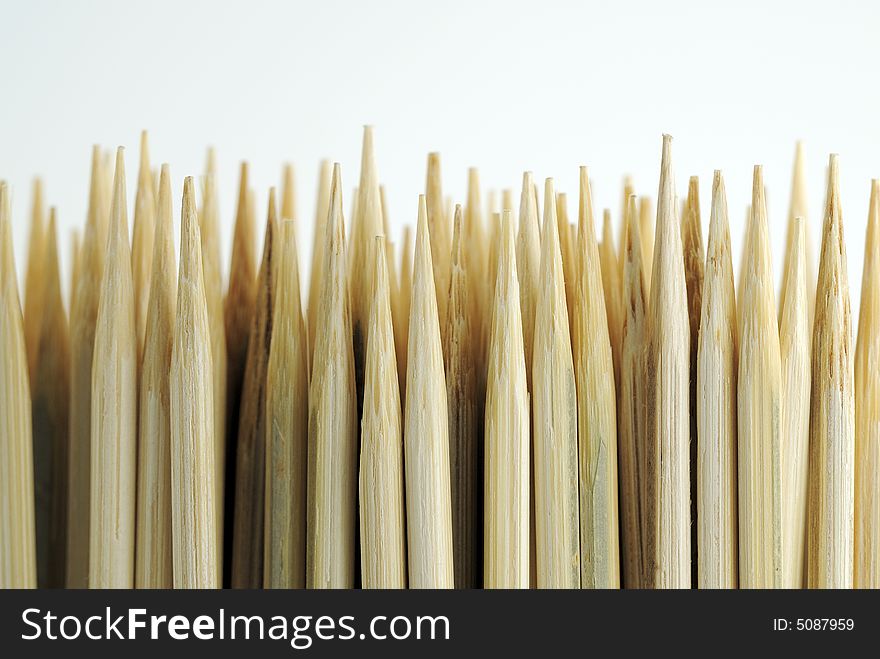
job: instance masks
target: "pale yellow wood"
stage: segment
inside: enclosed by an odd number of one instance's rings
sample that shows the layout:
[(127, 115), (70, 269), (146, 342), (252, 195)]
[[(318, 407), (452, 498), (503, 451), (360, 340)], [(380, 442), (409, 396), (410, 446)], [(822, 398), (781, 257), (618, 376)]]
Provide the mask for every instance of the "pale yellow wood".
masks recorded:
[(280, 216), (281, 220), (288, 220), (297, 219), (296, 206), (296, 194), (295, 173), (294, 166), (290, 163), (285, 163), (283, 167), (281, 194), (281, 201)]
[(92, 368), (96, 325), (102, 275), (104, 267), (106, 240), (107, 208), (104, 201), (100, 148), (96, 146), (93, 150), (88, 212), (80, 258), (79, 273), (74, 284), (75, 292), (72, 296), (70, 327), (71, 359), (68, 492), (68, 533), (66, 583), (69, 588), (88, 588), (90, 534), (91, 438)]
[(645, 355), (647, 294), (642, 259), (641, 232), (635, 196), (631, 196), (626, 218), (629, 228), (626, 232), (626, 241), (621, 250), (624, 259), (622, 296), (624, 313), (622, 317), (620, 383), (618, 391), (618, 444), (622, 572), (623, 584), (628, 588), (642, 588), (645, 566), (645, 542), (644, 515), (646, 479), (645, 474), (647, 457)]
[(143, 354), (149, 302), (151, 290), (151, 274), (157, 209), (153, 177), (150, 166), (147, 130), (141, 132), (140, 151), (140, 159), (133, 220), (131, 249), (132, 255), (132, 267), (135, 301), (135, 317), (138, 345), (138, 360), (140, 365)]
[(782, 496), (782, 402), (781, 359), (777, 325), (763, 179), (761, 166), (755, 166), (754, 172), (750, 223), (748, 229), (748, 245), (737, 312), (740, 318), (738, 332), (740, 344), (737, 384), (739, 530), (739, 578), (741, 588), (780, 588), (783, 583), (782, 525), (783, 519)]
[(735, 298), (726, 193), (722, 173), (716, 169), (713, 180), (709, 236), (701, 303), (695, 378), (696, 383), (695, 410), (697, 459), (696, 464), (696, 505), (699, 512), (696, 522), (697, 566), (697, 584), (699, 588), (736, 588), (738, 583), (737, 450), (737, 347)]
[(787, 283), (787, 293), (781, 305), (779, 330), (782, 372), (782, 439), (783, 561), (783, 586), (787, 588), (802, 588), (804, 581), (804, 553), (806, 533), (808, 459), (810, 402), (810, 362), (811, 348), (809, 288), (807, 277), (806, 252), (806, 225), (802, 219), (796, 217), (793, 228), (793, 235), (786, 254), (786, 263), (790, 269), (784, 276)]
[(203, 276), (199, 223), (192, 177), (185, 177), (181, 216), (181, 251), (177, 302), (170, 371), (171, 453), (171, 511), (173, 534), (173, 583), (175, 588), (218, 588), (220, 584), (220, 570), (217, 564), (217, 532), (215, 502), (214, 428), (212, 360), (209, 323)]
[(557, 195), (556, 208), (558, 224), (558, 230), (565, 282), (565, 290), (570, 329), (572, 334), (575, 314), (575, 303), (577, 286), (576, 261), (573, 237), (569, 221), (567, 195), (560, 191)]
[(447, 398), (434, 272), (431, 255), (426, 198), (420, 194), (409, 326), (406, 400), (405, 404), (404, 443), (409, 585), (413, 588), (452, 588), (454, 584)]
[(581, 588), (620, 588), (619, 550), (616, 396), (612, 350), (605, 307), (588, 172), (587, 167), (581, 167), (577, 247), (577, 281), (574, 329), (572, 336), (573, 357), (577, 388), (578, 414), (580, 517)]
[(854, 527), (854, 588), (880, 588), (880, 384), (877, 377), (880, 355), (880, 180), (872, 179), (862, 281), (860, 313), (855, 358), (855, 399), (856, 423)]
[(142, 366), (140, 370), (138, 426), (139, 430), (137, 496), (137, 522), (135, 564), (135, 584), (137, 588), (169, 588), (173, 586), (171, 456), (171, 417), (170, 378), (177, 298), (177, 276), (174, 249), (170, 174), (168, 165), (163, 164), (160, 175), (156, 227)]
[[(28, 364), (29, 381), (33, 384), (39, 349), (39, 336), (43, 313), (43, 305), (45, 284), (43, 280), (43, 268), (46, 237), (46, 222), (43, 195), (43, 187), (41, 179), (35, 178), (33, 182), (33, 195), (30, 231), (28, 242), (28, 251), (24, 283), (23, 318)], [(34, 456), (35, 464), (38, 456)]]
[(689, 412), (689, 340), (686, 287), (680, 227), (675, 207), (675, 185), (671, 159), (671, 136), (664, 134), (656, 222), (656, 240), (650, 269), (645, 262), (646, 274), (650, 270), (650, 300), (647, 318), (647, 396), (646, 443), (647, 447), (645, 524), (646, 546), (644, 587), (667, 588), (689, 588), (691, 584), (691, 558), (689, 492), (690, 475), (689, 462), (690, 421)]
[(349, 588), (354, 586), (357, 470), (356, 466), (358, 439), (354, 361), (352, 349), (351, 319), (346, 278), (346, 258), (343, 222), (340, 167), (337, 162), (333, 168), (328, 219), (325, 234), (323, 268), (316, 320), (316, 341), (309, 394), (308, 493), (306, 562), (306, 586), (310, 588)]
[(105, 267), (102, 278), (95, 334), (91, 390), (91, 456), (89, 586), (93, 588), (132, 588), (134, 580), (137, 426), (137, 342), (125, 188), (124, 149), (119, 147), (117, 154)]
[(437, 302), (438, 316), (441, 328), (441, 335), (445, 326), (446, 310), (446, 293), (449, 288), (449, 275), (450, 243), (449, 228), (443, 204), (440, 154), (435, 152), (428, 155), (426, 183), (426, 199), (429, 235), (434, 276), (435, 289), (438, 294)]
[(231, 584), (233, 588), (258, 588), (263, 585), (265, 479), (266, 473), (266, 377), (274, 315), (275, 279), (277, 271), (275, 243), (277, 232), (277, 218), (275, 188), (270, 188), (266, 227), (254, 309), (242, 382), (235, 462), (234, 496)]
[(529, 511), (530, 415), (525, 366), (520, 296), (515, 249), (515, 231), (511, 210), (503, 212), (490, 340), (486, 399), (484, 501), (484, 587), (489, 588), (528, 588), (530, 583)]
[(226, 469), (227, 373), (227, 349), (223, 302), (223, 277), (220, 253), (219, 201), (217, 197), (216, 172), (213, 150), (209, 150), (208, 162), (203, 187), (203, 202), (199, 217), (204, 283), (210, 333), (212, 360), (214, 426), (215, 502), (218, 545), (217, 558), (218, 567), (222, 570), (223, 560), (224, 506)]
[(619, 369), (620, 361), (622, 314), (621, 283), (619, 278), (617, 253), (614, 244), (610, 209), (604, 209), (603, 216), (602, 239), (598, 246), (598, 250), (609, 337), (611, 345), (615, 379), (615, 383), (619, 387)]
[[(485, 380), (483, 365), (486, 361), (488, 333), (491, 320), (488, 288), (485, 284), (488, 273), (488, 258), (489, 248), (483, 216), (478, 168), (470, 167), (468, 173), (467, 202), (464, 209), (462, 233), (463, 239), (463, 262), (468, 273), (471, 322), (471, 329), (476, 335), (476, 357), (481, 381)], [(478, 404), (482, 409), (485, 385), (481, 383), (477, 395), (481, 397)]]
[(267, 375), (266, 414), (265, 547), (263, 586), (269, 588), (303, 588), (305, 584), (305, 554), (307, 453), (308, 433), (308, 341), (302, 310), (295, 222), (287, 220), (283, 223), (279, 255), (280, 265)]
[(851, 588), (853, 583), (855, 418), (854, 405), (852, 331), (846, 256), (839, 186), (838, 157), (833, 153), (830, 159), (813, 334), (810, 433), (810, 459), (808, 518), (808, 586), (812, 588)]
[(642, 241), (643, 268), (645, 275), (646, 294), (650, 289), (652, 269), (655, 247), (655, 221), (656, 215), (653, 209), (652, 197), (646, 196), (639, 197), (639, 218)]
[(559, 241), (553, 180), (548, 178), (545, 182), (545, 199), (540, 268), (540, 284), (537, 292), (534, 354), (532, 363), (534, 451), (537, 588), (579, 588), (581, 583), (579, 494), (578, 489), (578, 451), (577, 396), (565, 290), (564, 273)]
[(388, 271), (386, 264), (384, 239), (377, 235), (373, 240), (373, 253), (372, 301), (369, 320), (365, 370), (365, 384), (359, 481), (360, 510), (361, 576), (363, 588), (405, 588), (407, 583), (407, 566), (403, 479), (403, 450), (401, 426), (401, 412), (391, 310)]
[(789, 274), (794, 266), (789, 262), (792, 257), (792, 244), (796, 238), (796, 222), (799, 217), (803, 222), (804, 240), (804, 251), (806, 290), (806, 295), (809, 308), (809, 322), (811, 328), (815, 310), (816, 292), (816, 268), (814, 243), (809, 221), (807, 196), (806, 167), (803, 142), (798, 141), (796, 145), (792, 179), (788, 221), (786, 232), (786, 247), (780, 298), (780, 318), (788, 296), (789, 287)]
[(411, 301), (413, 256), (412, 252), (413, 242), (411, 225), (407, 224), (403, 228), (403, 242), (401, 252), (401, 263), (399, 281), (399, 294), (400, 298), (399, 311), (399, 320), (395, 318), (395, 336), (400, 335), (402, 339), (402, 344), (398, 358), (398, 366), (401, 401), (405, 401), (407, 371), (409, 322)]
[[(309, 354), (311, 358), (316, 345), (316, 320), (320, 301), (321, 281), (323, 270), (323, 258), (326, 241), (326, 230), (330, 201), (330, 196), (332, 165), (329, 160), (322, 160), (320, 164), (320, 171), (318, 185), (311, 260), (310, 269), (308, 307), (308, 320)], [(313, 367), (313, 360), (309, 359), (310, 371)]]
[(0, 588), (33, 588), (37, 585), (32, 436), (30, 400), (25, 339), (12, 244), (9, 190), (5, 182), (0, 181)]
[(445, 358), (446, 387), (449, 416), (449, 455), (451, 474), (451, 496), (454, 572), (455, 588), (475, 588), (480, 586), (479, 579), (481, 560), (478, 550), (482, 531), (478, 509), (480, 469), (479, 459), (483, 438), (483, 401), (479, 394), (480, 384), (479, 352), (482, 335), (474, 315), (475, 306), (471, 298), (479, 290), (473, 286), (474, 273), (471, 260), (466, 252), (461, 206), (457, 206), (454, 214), (450, 286), (443, 351)]

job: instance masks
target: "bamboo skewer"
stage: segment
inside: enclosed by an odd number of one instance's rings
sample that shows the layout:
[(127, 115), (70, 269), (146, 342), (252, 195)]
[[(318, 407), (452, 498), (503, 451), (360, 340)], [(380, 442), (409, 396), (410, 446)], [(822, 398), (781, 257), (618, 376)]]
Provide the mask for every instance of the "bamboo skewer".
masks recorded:
[(486, 401), (485, 449), (484, 586), (488, 588), (528, 588), (530, 584), (529, 501), (529, 471), (530, 457), (529, 442), (530, 417), (523, 342), (523, 334), (512, 215), (507, 209), (503, 217), (490, 338)]
[(305, 584), (305, 542), (308, 421), (308, 340), (302, 312), (295, 223), (287, 219), (282, 225), (279, 276), (276, 286), (277, 296), (269, 355), (266, 391), (266, 429), (267, 435), (265, 489), (265, 551), (263, 585), (269, 588), (303, 588)]
[(556, 211), (556, 198), (552, 178), (545, 181), (545, 207), (541, 250), (540, 285), (537, 292), (534, 354), (532, 363), (533, 405), (537, 587), (542, 588), (580, 588), (580, 519), (579, 514), (577, 397), (564, 282), (564, 274), (559, 241)]
[(740, 585), (744, 588), (779, 588), (782, 584), (782, 438), (781, 361), (772, 280), (762, 167), (755, 165), (753, 183), (752, 211), (748, 231), (748, 250), (742, 276), (743, 283), (738, 305), (740, 346), (737, 385), (738, 410), (739, 536)]
[[(37, 543), (38, 583), (39, 587), (60, 588), (65, 584), (67, 529), (68, 444), (70, 360), (68, 325), (61, 290), (61, 280), (57, 247), (56, 210), (51, 208), (42, 252), (43, 266), (38, 272), (43, 284), (41, 318), (38, 336), (38, 348), (33, 381), (31, 387), (33, 419), (32, 423), (34, 452), (43, 454), (42, 464), (45, 478), (39, 478), (39, 472), (34, 474), (37, 481)], [(41, 538), (40, 525), (45, 527), (45, 533)]]
[(737, 494), (737, 362), (736, 307), (725, 187), (721, 172), (715, 170), (713, 182), (711, 214), (704, 282), (702, 293), (695, 375), (696, 391), (694, 402), (696, 414), (697, 448), (696, 476), (697, 486), (696, 506), (700, 513), (696, 520), (697, 566), (697, 583), (700, 588), (736, 588), (738, 581)]
[(645, 344), (647, 295), (642, 261), (641, 232), (635, 196), (630, 198), (626, 221), (629, 225), (622, 251), (624, 259), (623, 280), (623, 314), (621, 332), (621, 360), (620, 387), (618, 391), (618, 437), (621, 532), (622, 568), (626, 588), (642, 588), (645, 569), (645, 535), (643, 511), (645, 500), (647, 446), (646, 423)]
[(232, 570), (232, 588), (259, 588), (263, 583), (265, 479), (266, 471), (266, 378), (274, 316), (276, 259), (274, 242), (277, 228), (275, 189), (270, 188), (268, 214), (254, 310), (242, 383), (235, 470), (235, 501), (233, 523)]
[(854, 526), (854, 587), (859, 588), (880, 588), (880, 390), (876, 377), (880, 352), (880, 180), (873, 179), (871, 185), (870, 207), (866, 236), (859, 322), (855, 359), (856, 424)]
[(308, 311), (309, 362), (310, 372), (313, 364), (312, 356), (316, 345), (316, 322), (322, 282), (324, 247), (326, 243), (326, 229), (329, 211), (332, 165), (328, 159), (320, 162), (320, 170), (317, 195), (309, 284)]
[[(249, 207), (248, 166), (244, 161), (241, 166), (237, 209), (233, 239), (229, 282), (224, 305), (224, 323), (227, 351), (227, 367), (226, 434), (224, 488), (224, 511), (227, 518), (234, 515), (236, 487), (236, 461), (240, 406), (249, 335), (255, 311), (256, 280), (254, 242), (254, 217)], [(231, 582), (233, 540), (233, 524), (224, 524), (223, 556), (227, 558), (224, 562), (224, 585)]]
[(439, 294), (437, 301), (438, 317), (441, 328), (445, 328), (446, 308), (446, 292), (449, 288), (449, 263), (450, 247), (449, 230), (443, 206), (440, 157), (440, 153), (429, 153), (428, 158), (426, 187), (427, 225), (429, 232), (435, 289)]
[(681, 226), (690, 334), (690, 394), (689, 398), (690, 416), (690, 487), (692, 583), (698, 583), (698, 551), (699, 545), (697, 536), (699, 525), (697, 498), (697, 449), (698, 445), (696, 412), (698, 403), (697, 398), (697, 357), (699, 340), (704, 276), (705, 272), (704, 252), (699, 199), (699, 177), (693, 176), (689, 178), (688, 194), (685, 202)]
[(68, 493), (68, 534), (66, 584), (68, 588), (86, 588), (89, 584), (91, 449), (92, 371), (96, 326), (107, 234), (107, 207), (104, 200), (100, 149), (96, 146), (93, 150), (88, 214), (80, 257), (79, 273), (74, 283), (75, 292), (72, 296), (70, 328), (71, 360)]
[(793, 255), (791, 246), (795, 239), (797, 231), (796, 227), (797, 219), (801, 218), (803, 224), (806, 291), (807, 300), (809, 305), (809, 322), (812, 327), (815, 308), (816, 278), (815, 255), (814, 244), (809, 226), (807, 208), (807, 196), (806, 169), (803, 143), (799, 141), (796, 146), (795, 158), (792, 177), (790, 206), (786, 236), (786, 248), (780, 299), (780, 317), (788, 296), (789, 287), (789, 275), (794, 266), (789, 262)]
[(657, 209), (656, 239), (650, 272), (650, 301), (646, 333), (647, 352), (646, 485), (646, 502), (644, 511), (646, 546), (644, 587), (665, 588), (689, 588), (691, 584), (691, 567), (689, 491), (689, 341), (686, 286), (680, 227), (676, 217), (671, 156), (671, 136), (664, 135)]
[(407, 376), (404, 430), (408, 565), (409, 584), (411, 588), (452, 588), (454, 583), (453, 545), (451, 507), (448, 412), (438, 308), (434, 282), (436, 270), (432, 264), (426, 200), (423, 194), (419, 198), (419, 208), (409, 326)]
[(227, 348), (224, 318), (218, 208), (214, 153), (210, 149), (203, 191), (203, 206), (199, 215), (204, 287), (208, 312), (212, 359), (214, 427), (215, 500), (217, 538), (218, 542), (217, 563), (222, 575), (223, 557), (224, 507), (226, 469), (227, 373)]
[(132, 267), (135, 301), (135, 318), (138, 344), (138, 369), (141, 362), (144, 348), (149, 300), (151, 289), (151, 274), (156, 217), (156, 202), (154, 184), (150, 167), (147, 131), (141, 131), (140, 160), (132, 233)]
[(443, 353), (445, 357), (446, 389), (449, 414), (449, 455), (451, 474), (451, 499), (453, 542), (454, 580), (456, 588), (475, 588), (479, 586), (482, 529), (480, 523), (479, 506), (481, 478), (480, 459), (483, 435), (483, 415), (477, 392), (480, 386), (479, 363), (480, 341), (482, 334), (474, 315), (475, 306), (470, 298), (474, 294), (472, 260), (465, 256), (464, 232), (461, 207), (456, 205), (454, 221), (450, 285)]
[[(35, 379), (36, 364), (38, 359), (40, 334), (43, 313), (45, 284), (42, 275), (46, 238), (46, 232), (42, 181), (38, 178), (33, 181), (33, 197), (27, 262), (26, 266), (23, 311), (23, 319), (28, 365), (29, 382), (33, 383)], [(36, 468), (38, 464), (37, 456), (34, 456)]]
[(602, 239), (598, 246), (598, 250), (608, 328), (608, 332), (611, 345), (616, 387), (619, 386), (621, 328), (622, 324), (621, 285), (618, 268), (619, 264), (617, 253), (614, 246), (610, 210), (604, 209), (603, 217)]
[(808, 586), (812, 588), (852, 588), (853, 579), (855, 418), (853, 383), (853, 361), (847, 263), (843, 232), (838, 176), (838, 157), (832, 153), (829, 164), (828, 186), (818, 282), (813, 336), (811, 393), (808, 555)]
[(619, 570), (616, 397), (613, 361), (594, 225), (590, 187), (587, 168), (581, 166), (577, 250), (578, 274), (572, 347), (577, 388), (579, 460), (581, 574), (581, 588), (619, 588), (620, 580)]
[(280, 216), (281, 220), (290, 220), (297, 219), (296, 206), (296, 196), (295, 173), (294, 166), (290, 163), (285, 163), (283, 167), (281, 194), (281, 201)]
[(351, 320), (346, 279), (346, 260), (342, 207), (340, 166), (335, 163), (331, 185), (329, 212), (326, 226), (321, 286), (316, 315), (316, 337), (312, 375), (309, 392), (307, 545), (306, 550), (306, 587), (311, 588), (346, 588), (354, 585), (356, 511), (355, 506), (357, 434), (357, 416), (354, 365), (351, 338)]
[(655, 226), (654, 219), (656, 215), (654, 212), (651, 198), (647, 196), (639, 197), (639, 218), (642, 240), (643, 262), (643, 267), (645, 275), (645, 279), (646, 293), (650, 289), (653, 261), (655, 250)]
[[(198, 217), (196, 211), (193, 177), (185, 177), (181, 217), (181, 252), (177, 302), (170, 372), (171, 452), (171, 489), (173, 544), (173, 580), (175, 588), (216, 588), (220, 586), (220, 571), (217, 561), (218, 546), (215, 501), (215, 450), (212, 361), (208, 315), (204, 284)], [(252, 419), (247, 419), (255, 428), (258, 424)]]
[(135, 559), (135, 583), (137, 588), (169, 588), (173, 585), (172, 554), (171, 424), (170, 376), (177, 298), (176, 265), (174, 252), (170, 174), (168, 165), (161, 168), (149, 302), (145, 331), (145, 341), (139, 388), (137, 508), (137, 525)]
[(378, 235), (374, 239), (374, 267), (372, 304), (369, 321), (365, 371), (365, 390), (359, 482), (360, 503), (361, 573), (364, 588), (405, 588), (407, 583), (403, 480), (403, 449), (401, 429), (401, 412), (389, 291), (388, 271), (385, 256), (384, 239)]
[(575, 313), (575, 305), (577, 282), (575, 253), (573, 235), (568, 217), (567, 195), (562, 192), (558, 192), (556, 202), (556, 209), (558, 225), (558, 230), (565, 282), (565, 290), (570, 329), (570, 333), (573, 335)]
[(125, 191), (124, 150), (121, 146), (117, 151), (110, 229), (105, 266), (102, 279), (94, 341), (94, 359), (92, 368), (91, 429), (91, 515), (88, 584), (94, 588), (132, 588), (134, 581), (137, 425), (137, 342)]
[(0, 180), (0, 347), (0, 459), (0, 588), (34, 588), (37, 584), (31, 411), (30, 407), (27, 359), (22, 312), (19, 300), (11, 234), (9, 188)]
[(783, 551), (783, 585), (787, 588), (801, 588), (804, 580), (804, 550), (806, 531), (810, 397), (810, 308), (807, 278), (805, 225), (802, 219), (796, 219), (786, 261), (790, 269), (784, 276), (787, 283), (787, 291), (782, 303), (779, 330), (782, 371), (782, 435), (784, 439), (782, 447)]

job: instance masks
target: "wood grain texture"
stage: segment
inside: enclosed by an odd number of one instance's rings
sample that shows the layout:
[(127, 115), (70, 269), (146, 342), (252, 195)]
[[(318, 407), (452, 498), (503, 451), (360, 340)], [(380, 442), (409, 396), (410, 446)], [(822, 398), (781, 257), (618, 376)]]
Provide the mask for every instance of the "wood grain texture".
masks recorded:
[(91, 389), (91, 500), (89, 566), (88, 583), (91, 588), (132, 588), (134, 583), (135, 513), (136, 503), (137, 401), (137, 343), (134, 308), (134, 294), (128, 233), (125, 186), (124, 150), (121, 146), (117, 151), (106, 261), (102, 279), (95, 334)]
[(0, 588), (35, 588), (37, 584), (36, 543), (35, 532), (32, 430), (26, 345), (13, 251), (10, 218), (10, 198), (8, 186), (0, 180), (0, 347), (0, 459)]

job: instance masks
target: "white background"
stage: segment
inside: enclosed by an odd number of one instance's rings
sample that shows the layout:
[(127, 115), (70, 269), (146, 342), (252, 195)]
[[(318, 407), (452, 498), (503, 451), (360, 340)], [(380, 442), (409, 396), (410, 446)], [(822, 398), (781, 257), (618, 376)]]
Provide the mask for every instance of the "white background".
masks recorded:
[(358, 175), (362, 123), (375, 125), (378, 174), (387, 187), (395, 236), (404, 222), (414, 222), (428, 151), (442, 152), (444, 191), (463, 202), (468, 165), (480, 166), (484, 188), (519, 187), (522, 170), (531, 168), (540, 184), (547, 175), (575, 199), (578, 164), (590, 164), (597, 205), (611, 207), (618, 222), (622, 175), (632, 173), (639, 193), (657, 194), (661, 132), (671, 133), (679, 193), (685, 194), (688, 175), (699, 174), (706, 236), (712, 170), (722, 168), (727, 182), (734, 255), (738, 261), (753, 164), (764, 163), (775, 269), (779, 280), (795, 139), (806, 142), (810, 193), (810, 225), (818, 251), (827, 153), (840, 152), (845, 225), (854, 310), (857, 306), (870, 178), (880, 176), (880, 7), (877, 2), (592, 2), (328, 2), (36, 1), (0, 0), (0, 176), (13, 187), (13, 226), (19, 270), (23, 270), (32, 176), (43, 176), (48, 203), (58, 205), (65, 262), (71, 228), (85, 221), (91, 144), (127, 146), (129, 204), (133, 206), (139, 131), (149, 128), (153, 163), (170, 162), (178, 196), (184, 175), (201, 175), (206, 145), (218, 148), (226, 268), (232, 228), (238, 161), (249, 159), (262, 215), (268, 187), (279, 183), (282, 161), (291, 160), (297, 167), (301, 259), (309, 257), (318, 159), (326, 157), (342, 162), (346, 209)]

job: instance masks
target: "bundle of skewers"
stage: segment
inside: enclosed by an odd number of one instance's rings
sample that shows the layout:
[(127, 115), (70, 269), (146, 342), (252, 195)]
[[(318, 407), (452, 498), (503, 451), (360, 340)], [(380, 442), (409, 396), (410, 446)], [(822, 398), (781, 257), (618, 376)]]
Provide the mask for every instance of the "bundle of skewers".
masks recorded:
[[(406, 226), (400, 251), (391, 240), (384, 196), (374, 161), (373, 131), (365, 128), (359, 183), (345, 221), (341, 166), (322, 163), (308, 279), (301, 274), (293, 172), (287, 166), (280, 195), (269, 189), (266, 223), (258, 222), (247, 164), (242, 164), (229, 275), (220, 260), (218, 189), (213, 151), (202, 178), (185, 177), (179, 215), (179, 255), (174, 250), (175, 201), (168, 164), (154, 172), (143, 134), (130, 241), (123, 148), (113, 163), (94, 147), (86, 227), (73, 234), (69, 300), (63, 299), (55, 207), (46, 214), (39, 181), (34, 190), (23, 299), (19, 295), (11, 235), (10, 189), (0, 182), (0, 586), (98, 588), (801, 588), (880, 587), (880, 182), (872, 181), (857, 341), (853, 342), (837, 156), (830, 156), (817, 274), (808, 224), (803, 153), (796, 154), (781, 293), (775, 294), (762, 168), (756, 165), (743, 254), (735, 287), (725, 187), (721, 171), (714, 172), (706, 245), (696, 176), (680, 202), (673, 174), (671, 137), (663, 137), (658, 196), (637, 196), (626, 182), (617, 242), (610, 212), (594, 210), (588, 169), (581, 167), (576, 210), (548, 177), (542, 187), (525, 172), (518, 201), (510, 191), (483, 204), (477, 169), (469, 170), (466, 203), (449, 204), (442, 193), (440, 157), (429, 154), (425, 191), (418, 199), (415, 231)], [(256, 259), (256, 232), (263, 224), (262, 258)]]

